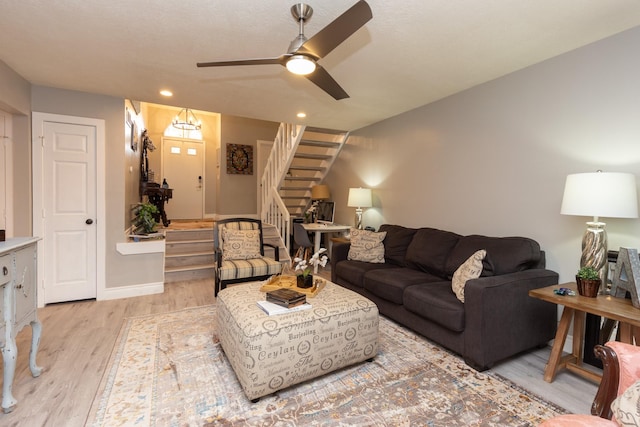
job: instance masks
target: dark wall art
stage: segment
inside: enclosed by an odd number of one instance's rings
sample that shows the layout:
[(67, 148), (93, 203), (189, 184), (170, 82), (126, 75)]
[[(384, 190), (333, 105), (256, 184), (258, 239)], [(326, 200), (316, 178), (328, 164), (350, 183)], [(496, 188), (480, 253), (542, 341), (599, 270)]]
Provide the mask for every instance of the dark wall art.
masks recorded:
[(227, 174), (236, 174), (253, 175), (253, 147), (249, 145), (228, 144), (226, 145), (227, 159)]

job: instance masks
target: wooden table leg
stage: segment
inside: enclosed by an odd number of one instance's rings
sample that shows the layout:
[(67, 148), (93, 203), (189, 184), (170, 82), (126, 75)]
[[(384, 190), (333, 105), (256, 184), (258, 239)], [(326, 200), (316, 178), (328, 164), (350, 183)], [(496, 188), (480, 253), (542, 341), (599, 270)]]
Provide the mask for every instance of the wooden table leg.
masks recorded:
[(619, 322), (620, 343), (621, 342), (626, 343), (633, 344), (633, 334), (632, 327), (630, 324), (623, 322)]
[(547, 382), (552, 382), (556, 374), (561, 361), (562, 352), (568, 332), (575, 310), (571, 308), (564, 307), (558, 327), (551, 353), (544, 373), (544, 380)]
[(572, 336), (573, 338), (572, 353), (575, 358), (575, 364), (579, 366), (582, 365), (584, 346), (584, 335), (586, 316), (585, 312), (578, 311), (574, 311), (573, 326), (573, 332)]

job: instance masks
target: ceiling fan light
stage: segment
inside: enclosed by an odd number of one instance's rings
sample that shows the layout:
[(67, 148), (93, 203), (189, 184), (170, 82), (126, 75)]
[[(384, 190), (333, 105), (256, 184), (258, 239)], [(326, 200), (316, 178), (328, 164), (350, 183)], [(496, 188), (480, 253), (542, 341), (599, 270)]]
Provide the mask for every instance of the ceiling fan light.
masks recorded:
[(286, 68), (292, 73), (299, 75), (307, 75), (311, 73), (315, 70), (316, 66), (315, 62), (307, 57), (303, 55), (294, 55), (286, 62)]

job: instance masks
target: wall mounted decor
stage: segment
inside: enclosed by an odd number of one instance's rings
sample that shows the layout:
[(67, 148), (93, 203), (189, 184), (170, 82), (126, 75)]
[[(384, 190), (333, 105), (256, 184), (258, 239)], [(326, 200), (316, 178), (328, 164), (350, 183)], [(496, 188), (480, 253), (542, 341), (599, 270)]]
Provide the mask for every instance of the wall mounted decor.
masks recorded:
[(227, 154), (227, 174), (236, 174), (253, 175), (253, 147), (249, 145), (231, 144), (226, 144)]

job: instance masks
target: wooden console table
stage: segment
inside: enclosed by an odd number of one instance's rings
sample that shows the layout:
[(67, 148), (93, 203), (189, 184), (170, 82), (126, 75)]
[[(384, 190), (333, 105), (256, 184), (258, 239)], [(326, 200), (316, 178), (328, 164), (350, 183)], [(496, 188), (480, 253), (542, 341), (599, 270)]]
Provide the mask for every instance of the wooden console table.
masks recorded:
[[(578, 295), (576, 283), (567, 283), (528, 291), (530, 296), (545, 301), (564, 306), (552, 349), (548, 362), (545, 368), (544, 380), (552, 383), (558, 370), (564, 368), (595, 382), (600, 382), (601, 375), (583, 366), (584, 336), (585, 317), (588, 313), (619, 321), (620, 341), (627, 343), (633, 343), (635, 337), (640, 339), (640, 309), (633, 307), (631, 300), (605, 295), (600, 295), (595, 298), (585, 297)], [(573, 339), (572, 354), (562, 356), (563, 348), (573, 319)], [(555, 294), (553, 291), (562, 287), (569, 288), (576, 292), (575, 296), (564, 296)]]
[(6, 413), (12, 411), (17, 403), (12, 393), (12, 388), (18, 353), (16, 342), (16, 335), (29, 323), (32, 328), (32, 338), (29, 359), (29, 366), (33, 377), (38, 377), (43, 370), (36, 364), (36, 354), (38, 349), (41, 333), (41, 325), (37, 317), (37, 245), (39, 238), (33, 237), (11, 238), (0, 244), (0, 348), (2, 349), (3, 369), (2, 411)]

